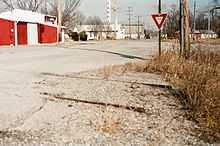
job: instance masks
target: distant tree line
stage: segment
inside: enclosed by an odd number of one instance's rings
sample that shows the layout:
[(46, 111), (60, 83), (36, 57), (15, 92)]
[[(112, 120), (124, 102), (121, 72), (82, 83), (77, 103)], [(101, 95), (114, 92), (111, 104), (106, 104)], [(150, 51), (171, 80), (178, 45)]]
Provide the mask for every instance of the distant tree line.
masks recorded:
[[(169, 38), (174, 38), (176, 34), (176, 32), (179, 32), (179, 24), (180, 26), (179, 19), (179, 9), (175, 8), (177, 7), (172, 7), (172, 8), (168, 10), (168, 18), (167, 16), (166, 22), (163, 29), (163, 33), (165, 33), (167, 34)], [(208, 19), (207, 15), (206, 15), (202, 13), (198, 13), (195, 18), (196, 30), (207, 30), (208, 28)], [(220, 38), (220, 17), (218, 16), (214, 16), (212, 21), (211, 26), (212, 30), (217, 33)], [(190, 11), (190, 27), (192, 32), (193, 32), (194, 24), (194, 17), (192, 13)]]
[[(207, 30), (208, 24), (208, 18), (207, 16), (203, 14), (199, 14), (196, 18), (196, 29), (199, 30)], [(212, 30), (218, 34), (218, 37), (220, 37), (220, 16), (213, 16), (211, 23), (211, 30)]]

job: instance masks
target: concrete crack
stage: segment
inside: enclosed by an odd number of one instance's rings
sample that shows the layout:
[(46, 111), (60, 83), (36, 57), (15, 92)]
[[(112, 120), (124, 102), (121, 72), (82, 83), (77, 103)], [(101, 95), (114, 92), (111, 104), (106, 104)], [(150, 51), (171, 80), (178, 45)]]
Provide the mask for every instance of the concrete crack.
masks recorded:
[(17, 122), (15, 122), (16, 124), (12, 126), (13, 127), (8, 129), (15, 129), (24, 125), (26, 121), (42, 110), (47, 103), (47, 100), (46, 99), (42, 99), (42, 105), (32, 112), (30, 113), (24, 114), (28, 116), (25, 117), (21, 119), (23, 120), (19, 119), (18, 120)]

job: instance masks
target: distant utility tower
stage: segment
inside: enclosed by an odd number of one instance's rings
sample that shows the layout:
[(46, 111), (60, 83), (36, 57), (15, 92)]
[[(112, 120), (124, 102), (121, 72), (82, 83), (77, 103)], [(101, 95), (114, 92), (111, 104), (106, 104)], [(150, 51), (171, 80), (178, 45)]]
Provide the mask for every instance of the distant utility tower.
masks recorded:
[(112, 0), (112, 10), (114, 14), (115, 18), (115, 26), (119, 25), (118, 24), (118, 18), (119, 8), (118, 4), (119, 6), (118, 1), (119, 0)]
[(107, 19), (107, 23), (110, 24), (111, 24), (111, 14), (112, 16), (111, 11), (112, 5), (111, 4), (111, 0), (106, 0), (106, 7)]
[(137, 24), (138, 29), (137, 27), (138, 31), (138, 38), (140, 41), (140, 24), (141, 26), (140, 21), (141, 16), (136, 16), (138, 20), (138, 26)]
[(128, 14), (128, 21), (129, 25), (128, 23), (129, 31), (129, 39), (133, 38), (132, 37), (131, 32), (131, 19), (133, 12), (133, 7), (128, 7), (127, 14), (128, 12), (127, 16)]
[(111, 24), (112, 20), (112, 15), (114, 12), (115, 18), (115, 23), (117, 26), (118, 22), (118, 8), (119, 10), (118, 5), (118, 0), (106, 0), (106, 7), (107, 19), (107, 23), (110, 24)]

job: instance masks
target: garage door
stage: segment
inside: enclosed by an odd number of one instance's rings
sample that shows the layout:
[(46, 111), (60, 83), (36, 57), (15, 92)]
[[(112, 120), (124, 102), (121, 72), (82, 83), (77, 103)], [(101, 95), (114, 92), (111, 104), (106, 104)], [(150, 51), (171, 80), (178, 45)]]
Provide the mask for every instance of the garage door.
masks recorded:
[(56, 27), (40, 24), (38, 25), (39, 33), (39, 43), (56, 43), (57, 41), (57, 29)]
[(27, 40), (27, 23), (22, 22), (18, 22), (20, 23), (17, 23), (17, 32), (18, 44), (21, 45), (26, 45), (28, 43)]
[(4, 19), (0, 19), (0, 45), (14, 45), (14, 22), (7, 20)]
[(37, 45), (38, 43), (38, 25), (36, 24), (28, 23), (27, 26), (28, 42), (28, 44), (31, 45)]

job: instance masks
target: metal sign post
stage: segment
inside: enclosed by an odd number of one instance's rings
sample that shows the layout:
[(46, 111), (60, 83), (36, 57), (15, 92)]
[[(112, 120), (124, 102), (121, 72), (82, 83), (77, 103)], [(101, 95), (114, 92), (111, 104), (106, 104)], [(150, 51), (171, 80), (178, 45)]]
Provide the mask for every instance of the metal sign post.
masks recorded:
[[(161, 56), (161, 29), (159, 29), (159, 56)], [(158, 12), (160, 15), (161, 11), (161, 0), (159, 0), (158, 7)]]
[(162, 49), (161, 48), (161, 29), (164, 23), (167, 16), (167, 13), (161, 13), (161, 0), (159, 0), (158, 7), (159, 5), (158, 12), (157, 14), (152, 14), (152, 18), (156, 25), (159, 31), (159, 56), (161, 56)]
[(161, 45), (161, 29), (166, 19), (167, 15), (167, 13), (161, 13), (161, 0), (159, 0), (158, 7), (159, 5), (158, 13), (157, 14), (153, 14), (151, 15), (153, 20), (155, 23), (158, 29), (159, 35), (158, 33), (159, 38), (159, 42), (158, 40), (159, 44), (159, 55), (160, 57), (162, 52)]

